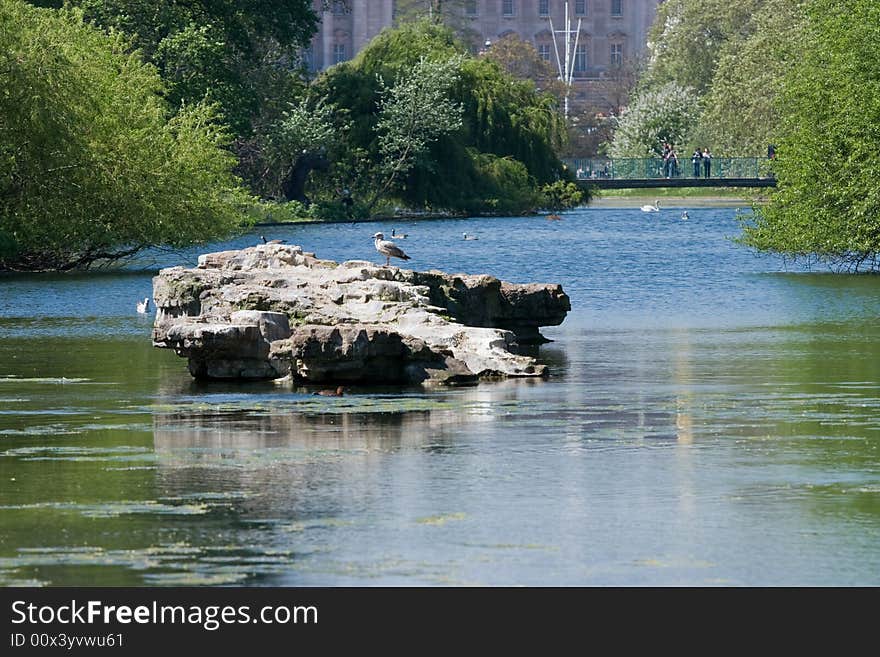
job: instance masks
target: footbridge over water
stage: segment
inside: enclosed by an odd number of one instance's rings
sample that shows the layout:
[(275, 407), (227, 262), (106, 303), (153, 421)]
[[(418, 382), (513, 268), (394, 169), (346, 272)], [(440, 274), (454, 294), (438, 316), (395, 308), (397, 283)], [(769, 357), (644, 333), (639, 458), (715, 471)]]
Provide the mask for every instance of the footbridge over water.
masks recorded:
[(603, 189), (627, 189), (673, 187), (776, 187), (776, 181), (771, 168), (772, 160), (756, 157), (712, 158), (707, 169), (702, 159), (696, 166), (690, 160), (666, 161), (658, 158), (574, 158), (564, 160), (565, 164), (575, 175), (578, 185)]

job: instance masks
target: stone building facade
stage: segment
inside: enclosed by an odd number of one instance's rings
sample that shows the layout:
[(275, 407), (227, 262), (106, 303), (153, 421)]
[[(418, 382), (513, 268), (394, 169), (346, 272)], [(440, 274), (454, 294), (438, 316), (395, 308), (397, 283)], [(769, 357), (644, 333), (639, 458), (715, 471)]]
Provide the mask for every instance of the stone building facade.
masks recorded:
[[(450, 4), (458, 14), (454, 23), (470, 36), (474, 50), (488, 46), (495, 40), (509, 34), (514, 34), (534, 44), (540, 55), (556, 67), (556, 57), (551, 26), (558, 32), (564, 29), (565, 4), (568, 5), (571, 29), (575, 30), (580, 20), (577, 50), (572, 55), (575, 91), (583, 100), (593, 84), (604, 79), (614, 67), (642, 53), (660, 0), (461, 0)], [(306, 58), (312, 71), (318, 71), (351, 58), (384, 28), (393, 25), (396, 9), (394, 0), (351, 0), (329, 3), (325, 11), (320, 0), (315, 0), (315, 6), (323, 20)], [(564, 37), (560, 34), (556, 41), (561, 49)]]
[[(319, 28), (305, 57), (308, 67), (315, 72), (323, 70), (335, 64), (352, 58), (376, 35), (394, 22), (394, 0), (348, 0), (336, 2), (323, 3), (319, 0), (313, 0), (313, 7), (321, 20)], [(321, 9), (326, 3), (327, 9)]]

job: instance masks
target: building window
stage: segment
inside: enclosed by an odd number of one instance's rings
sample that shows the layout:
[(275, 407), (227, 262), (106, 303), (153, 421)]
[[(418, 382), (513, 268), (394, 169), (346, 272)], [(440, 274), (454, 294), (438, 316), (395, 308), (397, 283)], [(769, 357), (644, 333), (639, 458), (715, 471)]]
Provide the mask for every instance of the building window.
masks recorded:
[(333, 60), (334, 64), (337, 64), (346, 61), (346, 47), (344, 43), (336, 43), (333, 47)]
[(545, 16), (549, 15), (549, 0), (539, 0), (538, 7), (538, 12), (540, 16)]
[(537, 49), (540, 58), (548, 62), (551, 60), (551, 48), (549, 44), (538, 44)]
[(341, 15), (345, 13), (345, 4), (340, 0), (335, 0), (332, 4), (332, 15)]
[(622, 44), (617, 43), (611, 44), (610, 61), (610, 65), (613, 67), (621, 67), (623, 62), (623, 48)]
[(574, 64), (574, 73), (585, 73), (588, 67), (587, 46), (584, 44), (579, 44), (576, 49)]
[(587, 14), (587, 0), (575, 0), (575, 15), (583, 16)]
[(476, 16), (478, 12), (477, 11), (477, 0), (467, 0), (465, 3), (465, 11), (467, 16)]
[(611, 15), (619, 17), (623, 15), (623, 0), (611, 0)]
[(514, 16), (514, 4), (513, 0), (502, 0), (502, 12), (503, 16)]

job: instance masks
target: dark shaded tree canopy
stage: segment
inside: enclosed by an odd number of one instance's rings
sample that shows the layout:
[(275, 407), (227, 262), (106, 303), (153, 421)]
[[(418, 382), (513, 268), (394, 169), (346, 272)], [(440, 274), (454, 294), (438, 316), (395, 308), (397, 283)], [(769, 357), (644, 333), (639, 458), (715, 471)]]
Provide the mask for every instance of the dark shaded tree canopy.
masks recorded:
[[(225, 119), (236, 135), (247, 135), (267, 104), (279, 95), (290, 91), (290, 71), (299, 64), (298, 51), (308, 44), (317, 27), (318, 17), (313, 10), (311, 0), (192, 0), (185, 2), (174, 0), (67, 0), (66, 5), (81, 8), (87, 20), (105, 29), (116, 29), (129, 37), (132, 49), (139, 51), (144, 59), (156, 65), (165, 82), (165, 92), (173, 108), (207, 99), (218, 103)], [(45, 2), (58, 7), (59, 2)]]
[[(416, 69), (421, 60), (444, 61), (458, 57), (457, 80), (448, 93), (448, 101), (462, 107), (462, 126), (456, 131), (439, 136), (390, 192), (410, 206), (461, 211), (499, 211), (499, 205), (520, 211), (540, 205), (538, 188), (566, 175), (556, 153), (566, 134), (555, 96), (537, 91), (533, 81), (514, 78), (496, 62), (482, 56), (472, 57), (450, 29), (435, 21), (418, 21), (381, 33), (354, 60), (332, 67), (313, 84), (311, 91), (337, 109), (340, 132), (345, 132), (348, 155), (340, 155), (337, 169), (349, 174), (360, 170), (359, 181), (368, 188), (375, 186), (365, 164), (380, 162), (378, 132), (380, 89)], [(358, 181), (349, 181), (335, 186), (357, 187)]]

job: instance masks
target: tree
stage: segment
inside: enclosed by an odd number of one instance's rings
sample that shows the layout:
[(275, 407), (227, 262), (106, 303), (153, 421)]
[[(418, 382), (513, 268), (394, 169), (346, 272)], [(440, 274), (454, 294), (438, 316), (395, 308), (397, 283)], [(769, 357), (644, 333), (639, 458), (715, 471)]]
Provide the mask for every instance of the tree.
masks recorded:
[(457, 130), (462, 124), (462, 106), (450, 99), (450, 92), (457, 79), (462, 57), (454, 57), (446, 60), (432, 61), (423, 58), (415, 68), (390, 85), (380, 80), (380, 107), (376, 128), (378, 135), (378, 150), (381, 157), (379, 168), (385, 176), (385, 181), (376, 190), (368, 205), (370, 210), (398, 178), (409, 172), (420, 160), (424, 161), (428, 153), (429, 145), (443, 135)]
[(547, 93), (539, 93), (532, 80), (518, 80), (505, 73), (498, 64), (486, 58), (474, 58), (463, 61), (462, 80), (458, 95), (464, 104), (467, 134), (471, 143), (481, 151), (514, 158), (523, 163), (532, 177), (540, 184), (550, 183), (562, 176), (562, 168), (557, 155), (558, 150), (564, 145), (566, 136), (564, 120), (559, 112), (556, 98)]
[(645, 61), (641, 56), (625, 58), (620, 64), (611, 66), (604, 77), (600, 79), (596, 85), (597, 105), (603, 108), (603, 113), (608, 113), (612, 116), (620, 116), (627, 105), (634, 90), (645, 68)]
[(682, 87), (674, 83), (668, 83), (657, 90), (643, 91), (632, 105), (624, 111), (618, 121), (613, 141), (610, 148), (610, 156), (618, 158), (644, 158), (661, 156), (664, 142), (679, 146), (688, 142), (692, 130), (697, 120), (699, 108), (692, 89)]
[(566, 156), (576, 158), (592, 157), (601, 154), (605, 154), (613, 138), (618, 119), (626, 108), (643, 67), (643, 61), (637, 57), (623, 60), (620, 65), (612, 66), (604, 77), (594, 84), (596, 99), (587, 104), (575, 105), (569, 115), (567, 145), (564, 151)]
[(128, 45), (120, 34), (107, 35), (84, 23), (81, 11), (36, 9), (18, 0), (0, 1), (0, 270), (61, 270), (84, 267), (125, 257), (149, 245), (177, 246), (224, 237), (242, 226), (244, 208), (250, 201), (231, 172), (235, 159), (224, 147), (229, 142), (213, 105), (203, 103), (187, 105), (174, 114), (162, 97), (164, 89), (156, 70), (128, 52)]
[(754, 155), (765, 153), (777, 120), (774, 96), (778, 81), (794, 55), (791, 35), (798, 30), (799, 0), (669, 0), (659, 6), (656, 20), (650, 32), (647, 65), (639, 80), (631, 105), (645, 106), (648, 95), (654, 95), (672, 85), (690, 91), (693, 123), (687, 132), (699, 143), (712, 144), (715, 151), (727, 155)]
[(778, 185), (767, 206), (758, 209), (754, 222), (745, 222), (743, 241), (757, 249), (820, 262), (841, 270), (880, 270), (880, 187), (876, 184), (880, 173), (880, 40), (880, 6), (873, 0), (852, 0), (844, 4), (834, 0), (813, 0), (807, 11), (807, 24), (799, 34), (798, 58), (784, 78), (780, 102), (781, 123), (775, 167)]
[(483, 54), (485, 58), (498, 64), (506, 73), (519, 80), (533, 82), (537, 90), (550, 94), (556, 99), (558, 106), (562, 106), (567, 91), (565, 83), (559, 80), (556, 68), (548, 61), (542, 58), (533, 44), (523, 39), (514, 33), (503, 36), (494, 42)]
[(33, 4), (60, 7), (63, 2), (82, 9), (88, 21), (106, 30), (118, 30), (129, 38), (129, 48), (157, 67), (164, 81), (162, 92), (173, 110), (198, 103), (205, 99), (216, 104), (220, 115), (234, 137), (230, 146), (241, 162), (238, 170), (254, 191), (264, 191), (267, 163), (259, 159), (266, 151), (262, 146), (273, 126), (280, 120), (291, 99), (298, 97), (304, 76), (301, 55), (317, 28), (318, 17), (310, 0), (77, 0), (32, 0)]
[[(553, 97), (537, 91), (532, 81), (514, 79), (489, 58), (468, 56), (450, 29), (434, 21), (418, 21), (381, 33), (353, 60), (334, 66), (316, 79), (311, 92), (336, 108), (335, 123), (346, 134), (346, 148), (337, 152), (327, 176), (312, 183), (326, 202), (343, 187), (370, 206), (392, 199), (413, 208), (427, 207), (462, 212), (499, 211), (499, 204), (488, 199), (501, 199), (518, 204), (516, 212), (523, 212), (540, 201), (539, 186), (566, 176), (556, 153), (566, 134)], [(433, 118), (419, 126), (402, 119), (387, 122), (390, 80), (414, 84), (411, 73), (416, 69), (447, 66), (454, 61), (456, 71), (451, 86), (440, 85), (444, 92), (428, 101), (428, 105), (462, 107), (461, 126), (451, 130), (452, 123)], [(412, 150), (390, 148), (392, 131), (408, 125), (418, 132), (431, 127), (431, 121), (444, 128), (419, 144), (417, 157)], [(397, 161), (406, 163), (391, 177), (387, 163)], [(424, 88), (409, 97), (431, 98), (428, 88)], [(407, 155), (402, 161), (391, 155), (392, 151)], [(375, 198), (377, 189), (385, 199)], [(430, 117), (430, 108), (424, 108), (426, 117)], [(424, 100), (412, 107), (424, 107)], [(516, 190), (505, 185), (519, 185)]]
[(704, 110), (700, 118), (697, 134), (700, 142), (714, 145), (714, 150), (730, 156), (752, 156), (766, 152), (768, 145), (775, 141), (782, 108), (778, 96), (785, 75), (801, 55), (802, 42), (800, 36), (804, 22), (803, 12), (799, 3), (788, 0), (767, 0), (751, 19), (751, 35), (741, 40), (727, 42), (720, 50), (717, 65), (710, 89), (703, 101)]
[(271, 130), (264, 145), (266, 152), (262, 158), (267, 164), (265, 175), (271, 196), (283, 196), (287, 201), (295, 200), (305, 204), (310, 202), (305, 193), (305, 187), (309, 174), (314, 170), (327, 170), (330, 164), (328, 152), (337, 145), (340, 133), (333, 120), (334, 108), (319, 100), (312, 102), (308, 96), (303, 96), (299, 102), (291, 105), (282, 118)]
[(118, 29), (131, 38), (133, 48), (139, 50), (144, 58), (157, 66), (166, 84), (165, 88), (172, 106), (199, 101), (206, 97), (220, 104), (225, 118), (236, 134), (247, 134), (267, 100), (284, 91), (291, 68), (298, 63), (300, 49), (306, 46), (317, 28), (318, 17), (313, 10), (311, 0), (191, 0), (185, 3), (174, 0), (68, 0), (72, 5), (81, 7), (89, 21), (104, 28)]
[(544, 197), (543, 209), (555, 211), (560, 211), (573, 208), (583, 204), (588, 198), (584, 191), (580, 189), (576, 183), (561, 180), (546, 186), (541, 190)]
[(671, 82), (693, 89), (698, 96), (705, 94), (711, 86), (722, 47), (730, 41), (739, 41), (753, 33), (752, 18), (766, 0), (668, 0), (658, 6), (657, 16), (650, 32), (648, 45), (649, 65), (642, 83), (649, 88), (657, 88)]
[(495, 62), (510, 75), (521, 80), (531, 80), (541, 84), (544, 89), (554, 93), (564, 94), (563, 83), (558, 80), (558, 73), (551, 63), (542, 58), (532, 43), (524, 40), (518, 35), (514, 33), (499, 37), (485, 52), (484, 57)]

